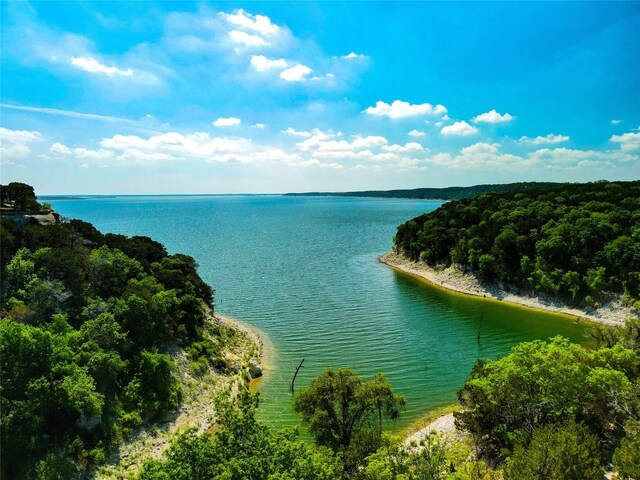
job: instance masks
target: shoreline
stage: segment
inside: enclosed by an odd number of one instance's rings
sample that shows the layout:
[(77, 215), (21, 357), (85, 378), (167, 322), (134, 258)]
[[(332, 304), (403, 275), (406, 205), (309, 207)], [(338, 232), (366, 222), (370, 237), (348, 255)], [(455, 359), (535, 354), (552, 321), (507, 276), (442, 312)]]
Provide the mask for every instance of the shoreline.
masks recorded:
[(502, 290), (496, 285), (486, 285), (473, 275), (460, 272), (453, 267), (437, 270), (422, 263), (413, 261), (399, 254), (390, 252), (379, 257), (379, 261), (395, 270), (418, 278), (433, 287), (477, 297), (491, 301), (505, 302), (522, 307), (545, 311), (585, 321), (608, 326), (622, 326), (627, 319), (637, 315), (632, 308), (622, 304), (621, 299), (611, 301), (596, 310), (586, 310), (568, 306), (556, 300), (519, 294)]
[(436, 432), (440, 434), (445, 442), (459, 440), (465, 438), (468, 434), (462, 431), (458, 430), (455, 424), (454, 412), (442, 414), (435, 418), (426, 426), (405, 438), (403, 442), (403, 446), (413, 448), (421, 443), (421, 441), (429, 436), (432, 432)]
[[(461, 410), (461, 406), (457, 403), (434, 408), (429, 410), (421, 417), (408, 425), (398, 432), (401, 438), (403, 438), (403, 444), (408, 445), (413, 441), (418, 442), (423, 438), (431, 431), (437, 430), (445, 433), (453, 429), (453, 413)], [(446, 418), (451, 420), (442, 420)]]
[[(228, 345), (225, 356), (237, 363), (238, 369), (235, 373), (223, 374), (212, 368), (201, 374), (194, 375), (190, 368), (190, 362), (185, 350), (176, 346), (169, 352), (177, 367), (175, 375), (182, 387), (183, 401), (175, 410), (167, 412), (155, 421), (143, 424), (134, 435), (120, 444), (107, 463), (99, 467), (94, 473), (94, 478), (103, 479), (113, 479), (128, 478), (137, 475), (146, 461), (160, 458), (178, 435), (191, 427), (199, 434), (209, 430), (216, 422), (217, 409), (216, 400), (220, 395), (233, 396), (243, 382), (250, 389), (265, 376), (265, 358), (269, 353), (270, 343), (265, 333), (235, 318), (209, 313), (206, 320), (209, 324), (232, 330), (238, 333), (233, 344)], [(256, 361), (262, 371), (262, 376), (249, 380), (243, 375), (251, 361)]]
[(275, 348), (266, 332), (237, 318), (232, 316), (216, 313), (212, 316), (216, 321), (223, 325), (237, 330), (244, 333), (258, 347), (259, 353), (257, 360), (264, 374), (259, 377), (251, 379), (249, 385), (250, 391), (255, 392), (261, 383), (266, 380), (266, 373), (275, 369), (273, 362), (275, 354)]

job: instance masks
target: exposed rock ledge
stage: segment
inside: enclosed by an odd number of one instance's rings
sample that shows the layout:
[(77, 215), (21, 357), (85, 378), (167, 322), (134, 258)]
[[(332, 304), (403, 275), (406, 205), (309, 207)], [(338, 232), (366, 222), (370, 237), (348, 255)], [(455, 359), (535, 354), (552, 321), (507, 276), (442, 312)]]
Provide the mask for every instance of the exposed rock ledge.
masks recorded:
[(18, 212), (12, 211), (8, 212), (2, 211), (1, 216), (11, 219), (20, 225), (25, 225), (35, 223), (46, 226), (53, 225), (59, 222), (59, 215), (57, 212), (50, 210), (51, 211), (28, 212)]
[(398, 253), (388, 253), (379, 258), (380, 262), (400, 271), (416, 276), (436, 286), (460, 293), (503, 301), (527, 307), (555, 312), (585, 319), (598, 323), (612, 326), (624, 324), (627, 319), (637, 317), (639, 312), (619, 298), (612, 298), (597, 309), (581, 309), (568, 306), (554, 299), (542, 295), (534, 296), (507, 291), (494, 284), (488, 284), (472, 274), (464, 273), (453, 267), (438, 269), (430, 267), (422, 262), (415, 262)]

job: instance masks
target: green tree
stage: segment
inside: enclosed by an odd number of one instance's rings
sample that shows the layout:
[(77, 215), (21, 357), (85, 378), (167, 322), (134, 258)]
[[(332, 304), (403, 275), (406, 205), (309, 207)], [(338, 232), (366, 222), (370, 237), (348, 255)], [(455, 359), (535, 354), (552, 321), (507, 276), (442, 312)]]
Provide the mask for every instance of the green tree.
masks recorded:
[(137, 261), (127, 256), (119, 250), (112, 250), (105, 246), (103, 246), (98, 249), (92, 251), (89, 256), (90, 268), (90, 279), (94, 290), (97, 295), (105, 299), (113, 296), (117, 296), (121, 294), (128, 281), (137, 277), (143, 270), (141, 264)]
[(459, 401), (465, 410), (455, 414), (458, 424), (469, 431), (477, 441), (481, 454), (495, 464), (502, 460), (517, 443), (526, 444), (532, 437), (536, 429), (548, 424), (562, 422), (574, 417), (588, 425), (592, 432), (598, 436), (605, 435), (611, 424), (622, 423), (627, 415), (619, 408), (611, 408), (612, 405), (623, 405), (634, 401), (634, 391), (631, 381), (625, 372), (633, 372), (637, 370), (638, 355), (618, 344), (610, 349), (591, 351), (557, 336), (549, 342), (535, 341), (517, 345), (508, 356), (491, 362), (480, 362), (475, 366), (470, 378), (458, 394)]
[(294, 410), (301, 414), (302, 421), (314, 436), (318, 445), (325, 446), (342, 455), (345, 465), (345, 470), (351, 470), (367, 455), (375, 451), (381, 445), (381, 425), (382, 417), (393, 419), (397, 418), (400, 410), (405, 404), (404, 397), (394, 393), (391, 387), (382, 374), (377, 374), (373, 380), (364, 381), (349, 369), (344, 368), (335, 371), (328, 369), (315, 378), (307, 389), (296, 394), (293, 405)]
[(40, 208), (40, 206), (37, 202), (33, 187), (24, 183), (16, 182), (12, 182), (7, 185), (0, 186), (0, 203), (10, 205), (17, 210), (35, 210)]
[(629, 438), (629, 437), (622, 440), (621, 444), (616, 450), (613, 457), (613, 464), (621, 479), (626, 480), (631, 480), (640, 478), (640, 438)]
[(218, 399), (216, 403), (220, 420), (216, 434), (197, 435), (191, 430), (178, 437), (169, 449), (166, 460), (147, 463), (138, 480), (164, 480), (221, 479), (236, 480), (255, 479), (308, 480), (334, 480), (340, 477), (341, 466), (338, 460), (329, 449), (310, 445), (297, 439), (297, 430), (287, 430), (275, 433), (255, 419), (255, 411), (259, 399), (245, 390), (240, 392), (237, 405), (232, 404), (226, 396)]
[(585, 426), (570, 421), (564, 424), (550, 424), (536, 430), (529, 444), (518, 444), (512, 456), (507, 460), (504, 470), (504, 480), (601, 480), (605, 469), (600, 465), (598, 438), (590, 432)]
[(162, 245), (145, 237), (128, 237), (121, 235), (103, 235), (90, 224), (74, 220), (53, 225), (21, 224), (4, 217), (1, 221), (0, 324), (0, 379), (0, 435), (0, 478), (67, 478), (72, 471), (83, 477), (97, 464), (103, 462), (110, 450), (145, 421), (152, 418), (159, 412), (176, 407), (181, 400), (181, 386), (174, 377), (174, 363), (165, 352), (170, 348), (210, 343), (215, 357), (204, 361), (224, 363), (223, 356), (227, 345), (235, 340), (218, 329), (211, 327), (205, 340), (206, 302), (212, 302), (212, 289), (199, 277), (193, 258), (182, 255), (168, 257)]
[(536, 184), (520, 192), (489, 193), (470, 198), (448, 202), (434, 211), (415, 218), (399, 226), (394, 241), (394, 250), (413, 260), (420, 260), (432, 266), (439, 264), (459, 266), (463, 270), (482, 275), (485, 280), (507, 282), (512, 286), (553, 294), (577, 304), (587, 303), (594, 306), (599, 298), (611, 293), (630, 296), (636, 302), (640, 293), (640, 217), (636, 214), (640, 206), (640, 181), (604, 184), (595, 183), (545, 186)]

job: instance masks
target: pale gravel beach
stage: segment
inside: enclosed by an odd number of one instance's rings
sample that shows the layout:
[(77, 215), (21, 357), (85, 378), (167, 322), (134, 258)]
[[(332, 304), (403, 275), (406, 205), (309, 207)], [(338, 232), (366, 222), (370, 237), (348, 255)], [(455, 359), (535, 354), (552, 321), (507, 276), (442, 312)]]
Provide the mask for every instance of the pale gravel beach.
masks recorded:
[(433, 285), (460, 293), (479, 297), (507, 302), (530, 308), (545, 310), (567, 315), (601, 324), (612, 326), (623, 325), (627, 319), (638, 316), (638, 312), (627, 304), (620, 298), (611, 300), (597, 309), (581, 309), (568, 306), (551, 298), (543, 296), (532, 296), (522, 295), (500, 289), (497, 285), (486, 284), (472, 274), (464, 273), (453, 267), (438, 269), (430, 267), (422, 262), (415, 262), (398, 253), (387, 253), (379, 258), (380, 262), (385, 264), (395, 269), (418, 277)]
[(437, 432), (442, 435), (443, 441), (456, 440), (462, 438), (465, 434), (457, 429), (455, 425), (455, 419), (453, 413), (448, 413), (437, 418), (430, 423), (425, 427), (412, 434), (405, 439), (404, 444), (407, 447), (411, 447), (411, 443), (419, 444), (421, 440), (427, 437), (432, 432)]

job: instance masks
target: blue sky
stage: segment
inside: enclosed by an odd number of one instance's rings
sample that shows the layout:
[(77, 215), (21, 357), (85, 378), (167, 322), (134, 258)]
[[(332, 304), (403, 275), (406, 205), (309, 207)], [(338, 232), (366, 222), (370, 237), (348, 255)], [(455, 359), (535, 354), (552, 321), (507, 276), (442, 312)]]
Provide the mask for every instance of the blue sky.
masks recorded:
[(1, 47), (1, 182), (22, 181), (34, 185), (39, 193), (273, 193), (295, 191), (413, 188), (519, 181), (584, 181), (640, 178), (640, 2), (531, 3), (313, 2), (198, 3), (178, 2), (2, 2)]

